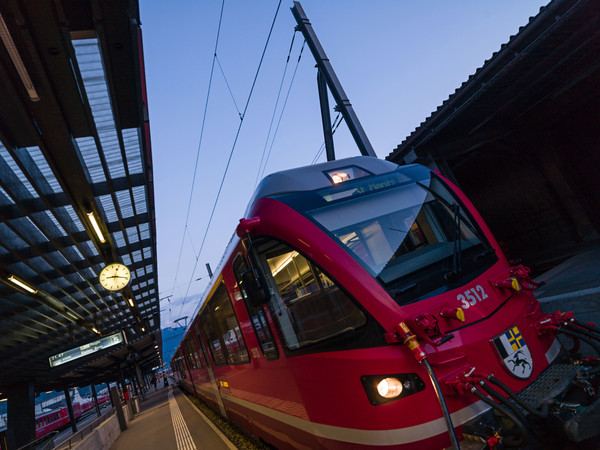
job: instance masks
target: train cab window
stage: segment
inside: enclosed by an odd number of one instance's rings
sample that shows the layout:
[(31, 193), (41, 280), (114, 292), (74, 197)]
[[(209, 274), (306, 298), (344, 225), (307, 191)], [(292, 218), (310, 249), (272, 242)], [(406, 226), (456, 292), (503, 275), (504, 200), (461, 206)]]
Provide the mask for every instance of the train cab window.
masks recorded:
[[(398, 304), (405, 305), (454, 289), (469, 282), (489, 268), (495, 262), (494, 251), (465, 205), (437, 175), (416, 166), (376, 176), (351, 181), (344, 186), (323, 189), (312, 194), (311, 201), (305, 200), (305, 214), (345, 248), (387, 291)], [(292, 197), (287, 201), (297, 201)]]
[(248, 298), (250, 294), (244, 287), (242, 279), (242, 274), (250, 269), (242, 255), (238, 255), (233, 264), (233, 270), (239, 286), (241, 294), (243, 298), (259, 344), (264, 358), (270, 360), (279, 358), (279, 352), (275, 343), (272, 332), (266, 317), (264, 308), (261, 306), (255, 306), (249, 303)]
[(257, 252), (272, 293), (269, 306), (276, 319), (286, 347), (291, 350), (299, 349), (334, 337), (353, 332), (367, 323), (367, 317), (342, 290), (322, 271), (297, 251), (285, 244), (274, 240), (264, 238), (255, 241)]
[(246, 345), (225, 286), (221, 284), (210, 299), (202, 315), (203, 317), (202, 324), (205, 335), (207, 339), (211, 354), (216, 365), (233, 364), (237, 364), (246, 363), (250, 361)]

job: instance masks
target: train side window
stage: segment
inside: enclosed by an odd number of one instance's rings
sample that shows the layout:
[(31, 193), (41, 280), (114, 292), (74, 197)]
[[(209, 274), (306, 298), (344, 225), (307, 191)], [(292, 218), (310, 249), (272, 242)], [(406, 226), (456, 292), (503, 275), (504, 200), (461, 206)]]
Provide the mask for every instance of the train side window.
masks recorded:
[(200, 329), (197, 323), (195, 323), (194, 326), (194, 330), (196, 337), (196, 346), (198, 353), (201, 367), (203, 362), (206, 366), (208, 363), (205, 353), (204, 352), (202, 347), (201, 340), (202, 338)]
[(215, 365), (226, 365), (226, 359), (224, 353), (224, 345), (219, 337), (218, 330), (213, 320), (211, 312), (211, 305), (207, 305), (204, 312), (201, 315), (201, 319), (202, 327), (208, 343), (208, 347), (213, 361)]
[(242, 296), (259, 344), (264, 357), (269, 360), (273, 360), (279, 358), (279, 352), (275, 343), (272, 332), (267, 320), (263, 306), (254, 306), (248, 300), (250, 295), (244, 287), (242, 279), (242, 274), (250, 269), (243, 256), (240, 253), (236, 258), (233, 264), (233, 270)]
[(210, 299), (205, 312), (208, 316), (203, 319), (203, 327), (208, 343), (216, 365), (248, 363), (250, 361), (246, 345), (225, 286), (221, 284)]
[(200, 358), (196, 340), (193, 338), (191, 334), (190, 333), (189, 339), (189, 343), (190, 355), (194, 362), (195, 367), (198, 369), (202, 368), (202, 363)]
[(187, 343), (185, 339), (184, 339), (181, 344), (182, 353), (184, 358), (187, 363), (187, 365), (189, 368), (193, 368), (192, 363), (192, 362), (190, 359), (188, 352)]
[(178, 371), (181, 378), (186, 378), (186, 374), (185, 365), (183, 361), (183, 353), (186, 349), (183, 349), (183, 343), (178, 350), (176, 352), (173, 360), (175, 364), (176, 370)]
[(194, 351), (191, 338), (188, 335), (188, 337), (184, 339), (183, 344), (184, 351), (189, 364), (191, 369), (198, 369), (197, 359), (194, 356)]
[(344, 334), (350, 333), (366, 324), (367, 318), (354, 302), (322, 271), (301, 254), (286, 244), (270, 239), (264, 238), (254, 241), (260, 261), (272, 294), (269, 305), (288, 349), (295, 350)]

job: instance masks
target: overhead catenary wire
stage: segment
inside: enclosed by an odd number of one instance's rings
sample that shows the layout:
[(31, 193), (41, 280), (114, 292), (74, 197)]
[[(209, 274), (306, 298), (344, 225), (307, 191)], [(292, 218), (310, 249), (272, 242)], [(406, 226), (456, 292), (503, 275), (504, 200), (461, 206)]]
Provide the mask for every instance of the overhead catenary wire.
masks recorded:
[(202, 122), (194, 169), (187, 210), (186, 217), (178, 259), (173, 284), (172, 292), (174, 291), (179, 271), (185, 240), (186, 233), (188, 229), (188, 225), (196, 179), (199, 160), (207, 114), (214, 72), (216, 58), (220, 35), (224, 9), (225, 0), (222, 0), (217, 31), (209, 80)]
[(266, 41), (253, 81), (244, 109), (240, 117), (241, 118), (228, 159), (220, 184), (205, 231), (199, 250), (196, 256), (194, 265), (185, 295), (180, 310), (180, 314), (188, 299), (188, 295), (190, 287), (193, 281), (198, 262), (204, 246), (220, 196), (236, 146), (248, 107), (261, 69), (268, 46), (280, 8), (282, 0), (279, 0), (278, 4)]
[(227, 87), (233, 101), (236, 109), (241, 120), (243, 120), (243, 116), (241, 112), (240, 111), (232, 91), (228, 81), (221, 64), (217, 54), (215, 53), (214, 57), (217, 63), (222, 75)]
[(284, 69), (279, 88), (269, 127), (259, 166), (259, 168), (255, 182), (255, 186), (257, 185), (260, 178), (261, 171), (263, 164), (272, 128), (278, 105), (285, 78), (289, 64), (289, 62), (296, 34), (298, 30), (294, 30)]
[(275, 132), (274, 132), (269, 151), (266, 158), (265, 163), (260, 174), (259, 178), (262, 178), (266, 169), (267, 164), (279, 129), (284, 112), (286, 107), (293, 84), (296, 76), (297, 71), (302, 55), (304, 49), (306, 44), (306, 39), (302, 45), (298, 59), (290, 82), (284, 103), (282, 107)]
[[(343, 117), (339, 111), (334, 121), (332, 127), (332, 136), (336, 131), (339, 126), (343, 120)], [(325, 148), (325, 142), (323, 142), (317, 152), (310, 165), (314, 165), (318, 160), (321, 156)]]

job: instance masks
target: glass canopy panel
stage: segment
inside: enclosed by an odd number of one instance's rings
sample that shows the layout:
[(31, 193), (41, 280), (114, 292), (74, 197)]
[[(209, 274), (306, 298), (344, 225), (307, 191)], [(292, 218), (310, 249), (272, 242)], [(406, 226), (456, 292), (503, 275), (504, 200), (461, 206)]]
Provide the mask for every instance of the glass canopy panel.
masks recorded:
[(88, 179), (92, 183), (99, 183), (105, 181), (106, 177), (101, 163), (94, 137), (83, 137), (81, 138), (76, 138), (75, 141), (85, 167)]
[(52, 170), (49, 165), (45, 157), (42, 153), (39, 147), (35, 146), (22, 149), (28, 153), (35, 165), (42, 175), (48, 186), (53, 193), (62, 193), (63, 191), (61, 186)]
[(14, 205), (15, 203), (12, 199), (10, 195), (1, 187), (0, 188), (0, 206), (10, 205)]
[(142, 155), (140, 148), (140, 136), (137, 128), (133, 128), (131, 129), (126, 129), (122, 130), (122, 134), (126, 157), (128, 170), (130, 174), (136, 174), (143, 173)]
[(117, 201), (120, 209), (122, 218), (128, 218), (134, 216), (134, 210), (131, 201), (130, 190), (124, 190), (116, 192)]
[[(8, 187), (13, 194), (18, 195), (20, 199), (39, 198), (38, 194), (16, 162), (5, 147), (0, 142), (0, 159), (9, 167), (6, 169), (2, 169), (2, 165), (0, 165), (0, 173), (2, 173), (2, 181), (8, 185)], [(29, 195), (22, 191), (24, 187)]]
[(109, 92), (102, 63), (102, 59), (97, 39), (72, 40), (75, 51), (76, 59), (82, 76), (84, 87), (91, 109), (92, 114), (97, 130), (104, 157), (106, 161), (111, 178), (125, 177), (125, 170), (111, 104)]
[[(85, 231), (85, 229), (78, 216), (75, 211), (71, 205), (66, 205), (64, 208), (68, 214), (68, 215), (72, 222), (72, 224), (76, 230), (81, 232)], [(68, 230), (72, 232), (74, 230)]]

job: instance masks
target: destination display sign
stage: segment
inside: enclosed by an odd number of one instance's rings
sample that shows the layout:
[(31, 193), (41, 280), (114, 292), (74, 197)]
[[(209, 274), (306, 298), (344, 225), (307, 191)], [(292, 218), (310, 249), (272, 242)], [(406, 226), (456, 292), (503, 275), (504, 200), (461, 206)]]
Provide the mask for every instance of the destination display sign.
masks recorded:
[(124, 331), (123, 331), (107, 336), (79, 347), (74, 348), (49, 357), (49, 362), (51, 367), (55, 367), (77, 359), (117, 345), (123, 343), (127, 343), (126, 337)]

